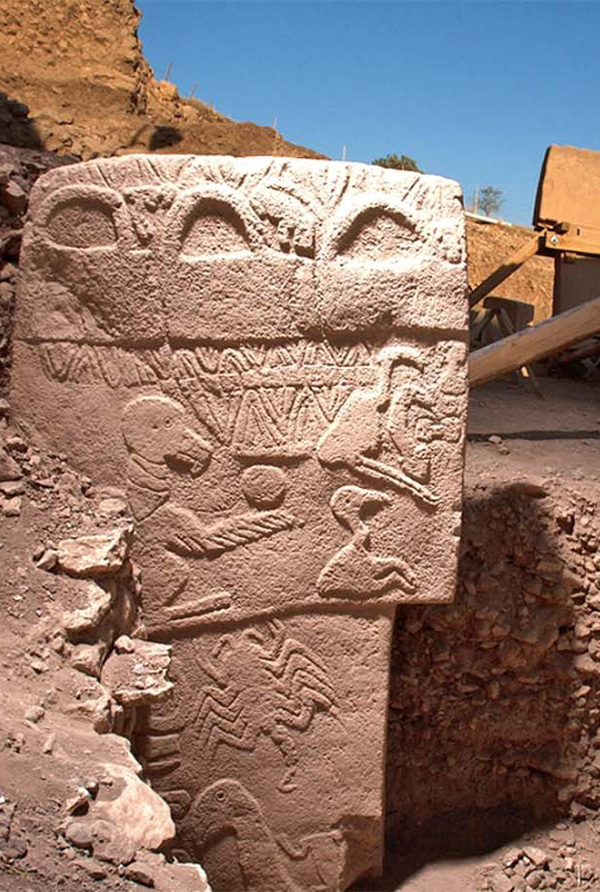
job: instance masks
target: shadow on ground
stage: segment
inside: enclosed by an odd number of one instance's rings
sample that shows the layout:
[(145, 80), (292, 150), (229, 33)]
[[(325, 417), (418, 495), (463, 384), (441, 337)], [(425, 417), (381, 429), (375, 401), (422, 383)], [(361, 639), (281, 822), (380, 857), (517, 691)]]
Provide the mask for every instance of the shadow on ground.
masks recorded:
[(387, 852), (384, 884), (357, 888), (395, 890), (425, 865), (448, 859), (466, 859), (493, 850), (532, 829), (541, 829), (569, 809), (567, 798), (559, 794), (573, 776), (569, 765), (577, 761), (577, 731), (574, 726), (572, 637), (578, 608), (583, 610), (563, 573), (569, 561), (562, 509), (544, 491), (513, 484), (502, 489), (475, 488), (465, 499), (458, 589), (453, 605), (399, 608), (393, 644), (388, 734), (387, 785)]
[(14, 98), (9, 97), (6, 93), (0, 91), (0, 143), (17, 147), (36, 149), (42, 148), (42, 143), (34, 122), (29, 116), (29, 109), (25, 104)]

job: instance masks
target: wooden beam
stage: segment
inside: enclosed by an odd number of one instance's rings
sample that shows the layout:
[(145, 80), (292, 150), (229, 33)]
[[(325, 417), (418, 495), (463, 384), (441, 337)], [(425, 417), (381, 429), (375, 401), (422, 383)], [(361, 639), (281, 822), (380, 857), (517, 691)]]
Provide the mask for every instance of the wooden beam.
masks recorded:
[(469, 308), (471, 309), (529, 259), (537, 253), (542, 243), (542, 233), (537, 233), (505, 262), (502, 266), (497, 269), (470, 293), (469, 298)]
[(552, 254), (558, 252), (566, 252), (585, 255), (596, 256), (600, 255), (600, 231), (573, 227), (565, 234), (548, 231), (544, 231), (542, 243), (540, 249), (547, 254)]
[(525, 365), (561, 351), (566, 347), (600, 332), (600, 297), (560, 314), (533, 327), (520, 331), (513, 335), (471, 353), (469, 359), (469, 385), (475, 387)]

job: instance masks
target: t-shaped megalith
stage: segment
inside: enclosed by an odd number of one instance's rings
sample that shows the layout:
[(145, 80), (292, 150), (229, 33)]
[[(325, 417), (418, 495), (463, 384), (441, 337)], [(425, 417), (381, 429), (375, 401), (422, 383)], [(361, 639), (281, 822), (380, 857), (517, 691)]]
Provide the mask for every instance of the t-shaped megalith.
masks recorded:
[(136, 528), (134, 558), (141, 570), (144, 621), (150, 638), (173, 644), (172, 694), (139, 717), (135, 744), (152, 783), (170, 803), (178, 827), (177, 854), (202, 861), (217, 892), (339, 892), (361, 877), (379, 875), (382, 857), (385, 745), (390, 636), (397, 604), (449, 602), (454, 592), (460, 520), (466, 397), (467, 318), (464, 227), (460, 190), (452, 181), (371, 166), (295, 159), (132, 156), (64, 167), (43, 176), (35, 186), (24, 241), (17, 315), (12, 396), (18, 419), (100, 485), (126, 489)]

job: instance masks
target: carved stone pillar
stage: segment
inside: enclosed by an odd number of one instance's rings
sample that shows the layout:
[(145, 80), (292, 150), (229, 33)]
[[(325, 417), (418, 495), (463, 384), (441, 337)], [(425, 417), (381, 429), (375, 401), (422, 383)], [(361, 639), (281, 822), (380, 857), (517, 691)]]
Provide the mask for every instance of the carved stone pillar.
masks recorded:
[(464, 228), (459, 188), (443, 179), (355, 164), (288, 159), (146, 156), (97, 161), (54, 170), (36, 184), (23, 251), (23, 278), (18, 302), (13, 398), (19, 420), (92, 477), (96, 486), (125, 488), (136, 525), (135, 558), (141, 570), (144, 618), (150, 638), (173, 643), (173, 695), (140, 718), (136, 743), (152, 783), (170, 803), (179, 828), (178, 848), (203, 863), (217, 892), (345, 889), (356, 878), (380, 874), (383, 836), (385, 740), (390, 639), (395, 608), (402, 603), (446, 603), (453, 597), (459, 536), (466, 400), (465, 365), (467, 327)]

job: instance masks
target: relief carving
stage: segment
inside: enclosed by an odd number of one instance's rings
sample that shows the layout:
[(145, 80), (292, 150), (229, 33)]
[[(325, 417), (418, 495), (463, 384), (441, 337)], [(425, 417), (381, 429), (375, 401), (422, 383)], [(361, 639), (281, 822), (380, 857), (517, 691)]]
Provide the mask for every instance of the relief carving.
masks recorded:
[(172, 697), (139, 717), (134, 745), (148, 775), (172, 807), (179, 835), (172, 852), (203, 859), (216, 892), (338, 892), (380, 871), (389, 641), (396, 607), (404, 603), (445, 603), (453, 597), (459, 531), (466, 401), (465, 367), (467, 328), (464, 221), (457, 185), (436, 178), (360, 165), (290, 159), (159, 156), (119, 158), (63, 167), (37, 179), (21, 256), (22, 282), (16, 316), (12, 404), (20, 421), (37, 428), (54, 452), (64, 452), (101, 487), (124, 488), (136, 525), (132, 556), (140, 571), (147, 636), (172, 644)]
[(237, 636), (226, 635), (221, 638), (208, 659), (198, 661), (213, 683), (200, 689), (199, 706), (195, 720), (200, 745), (210, 758), (220, 746), (228, 746), (243, 750), (255, 750), (259, 735), (266, 735), (279, 751), (286, 769), (278, 784), (279, 792), (286, 793), (296, 789), (298, 756), (293, 734), (306, 731), (318, 711), (326, 711), (337, 717), (336, 697), (324, 663), (305, 645), (286, 635), (284, 625), (278, 620), (269, 621), (265, 632), (257, 627), (246, 630)]
[(376, 388), (355, 390), (349, 397), (332, 424), (319, 441), (317, 453), (321, 462), (332, 467), (341, 466), (386, 485), (400, 492), (407, 491), (417, 499), (429, 505), (436, 505), (440, 498), (402, 470), (379, 460), (386, 428), (386, 416), (390, 407), (393, 368), (400, 363), (413, 365), (421, 371), (423, 367), (423, 358), (417, 350), (403, 347), (389, 347), (382, 350), (377, 357), (378, 377)]
[(384, 493), (350, 485), (338, 488), (331, 500), (331, 510), (338, 521), (352, 533), (352, 539), (327, 562), (318, 579), (317, 586), (320, 595), (356, 598), (369, 598), (397, 587), (410, 595), (416, 591), (415, 574), (405, 560), (392, 556), (380, 556), (372, 553), (371, 533), (366, 519), (370, 513), (391, 502), (391, 498)]
[[(244, 890), (255, 892), (270, 890), (281, 892), (302, 892), (307, 889), (316, 892), (334, 892), (339, 888), (344, 854), (342, 833), (335, 830), (302, 838), (298, 845), (293, 845), (285, 836), (276, 838), (266, 822), (259, 802), (236, 779), (226, 778), (215, 782), (205, 789), (194, 801), (191, 808), (191, 822), (200, 858), (215, 837), (229, 832), (235, 836), (236, 852)], [(293, 872), (302, 876), (302, 885), (295, 881)]]
[(185, 427), (185, 414), (182, 406), (173, 400), (162, 396), (151, 396), (136, 398), (126, 406), (122, 418), (122, 433), (130, 455), (127, 467), (127, 487), (129, 502), (134, 518), (138, 521), (144, 520), (168, 502), (171, 490), (169, 464), (184, 466), (194, 478), (198, 476), (206, 469), (212, 452), (212, 447), (195, 432)]

